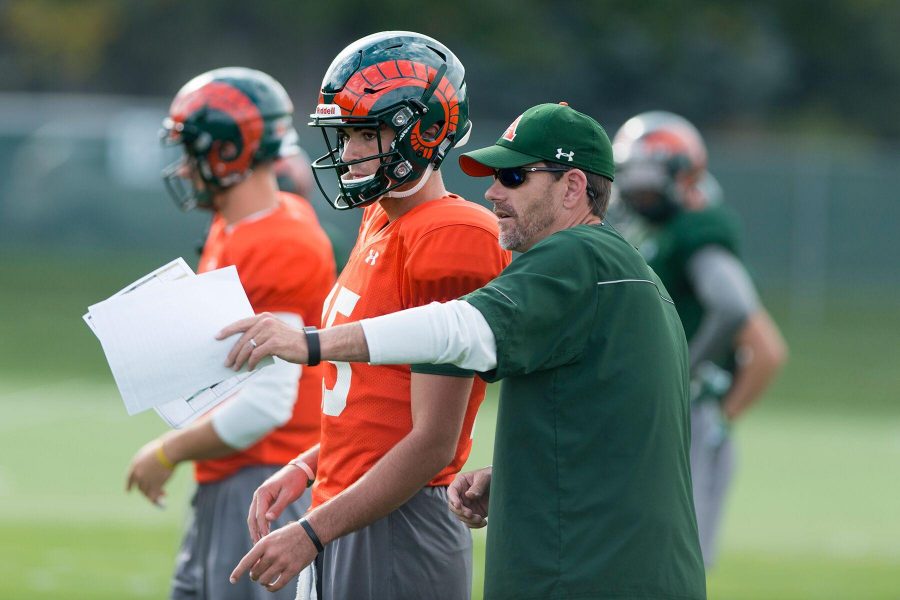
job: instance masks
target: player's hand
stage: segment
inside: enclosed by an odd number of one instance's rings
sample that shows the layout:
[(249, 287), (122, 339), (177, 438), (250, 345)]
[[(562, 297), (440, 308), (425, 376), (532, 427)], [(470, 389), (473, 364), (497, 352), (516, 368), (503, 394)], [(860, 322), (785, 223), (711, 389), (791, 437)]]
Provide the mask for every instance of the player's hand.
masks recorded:
[(249, 510), (247, 521), (251, 538), (254, 544), (270, 533), (270, 524), (281, 515), (286, 506), (301, 497), (307, 487), (308, 479), (306, 474), (303, 470), (289, 464), (271, 476), (255, 491)]
[(448, 488), (448, 500), (449, 508), (457, 517), (461, 521), (470, 528), (480, 528), (487, 525), (488, 503), (492, 473), (492, 467), (487, 467), (482, 469), (458, 474)]
[(231, 574), (230, 581), (234, 584), (248, 569), (251, 580), (258, 582), (272, 592), (279, 590), (295, 577), (298, 573), (315, 559), (317, 550), (300, 524), (294, 521), (262, 538), (242, 559)]
[(305, 332), (286, 324), (270, 313), (262, 313), (255, 316), (237, 321), (227, 326), (215, 338), (221, 340), (239, 333), (242, 334), (227, 356), (225, 366), (238, 371), (246, 362), (251, 370), (266, 356), (276, 356), (286, 361), (298, 364), (306, 364), (308, 357)]
[(158, 450), (162, 443), (162, 439), (155, 439), (143, 446), (133, 457), (128, 470), (127, 476), (126, 491), (130, 491), (135, 486), (155, 505), (162, 506), (165, 493), (164, 486), (175, 470), (163, 465), (157, 455)]

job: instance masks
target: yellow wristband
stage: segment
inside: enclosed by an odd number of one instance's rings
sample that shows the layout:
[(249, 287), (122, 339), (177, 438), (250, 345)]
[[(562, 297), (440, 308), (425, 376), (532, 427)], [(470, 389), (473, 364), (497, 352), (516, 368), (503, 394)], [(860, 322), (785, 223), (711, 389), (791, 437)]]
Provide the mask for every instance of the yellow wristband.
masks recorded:
[(167, 457), (163, 449), (163, 445), (159, 444), (156, 449), (155, 455), (159, 463), (166, 468), (173, 471), (176, 465)]

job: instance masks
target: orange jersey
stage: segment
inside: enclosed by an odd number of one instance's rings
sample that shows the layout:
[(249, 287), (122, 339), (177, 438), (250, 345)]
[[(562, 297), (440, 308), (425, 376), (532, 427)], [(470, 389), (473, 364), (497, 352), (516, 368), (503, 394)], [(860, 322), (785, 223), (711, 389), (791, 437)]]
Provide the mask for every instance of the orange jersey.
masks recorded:
[[(213, 220), (198, 267), (199, 273), (235, 264), (242, 284), (255, 312), (287, 312), (300, 315), (306, 325), (319, 326), (323, 302), (335, 280), (335, 266), (331, 243), (320, 226), (314, 211), (306, 200), (290, 194), (279, 193), (280, 202), (277, 208), (256, 218), (251, 217), (229, 228), (218, 214)], [(222, 480), (246, 465), (283, 465), (318, 442), (323, 367), (303, 367), (292, 418), (283, 426), (274, 430), (248, 448), (222, 458), (195, 462), (195, 477), (200, 483)]]
[[(325, 327), (386, 314), (432, 302), (455, 299), (482, 286), (499, 274), (510, 261), (510, 253), (499, 248), (497, 220), (486, 208), (451, 195), (419, 205), (390, 223), (380, 204), (369, 205), (365, 210), (356, 244), (345, 267), (324, 306), (323, 323)], [(412, 430), (409, 365), (372, 366), (366, 363), (329, 363), (326, 370), (323, 395), (321, 444), (313, 500), (313, 506), (322, 504), (355, 482)], [(447, 485), (463, 465), (470, 451), (472, 424), (485, 392), (485, 382), (475, 378), (454, 460), (431, 481), (429, 485)]]

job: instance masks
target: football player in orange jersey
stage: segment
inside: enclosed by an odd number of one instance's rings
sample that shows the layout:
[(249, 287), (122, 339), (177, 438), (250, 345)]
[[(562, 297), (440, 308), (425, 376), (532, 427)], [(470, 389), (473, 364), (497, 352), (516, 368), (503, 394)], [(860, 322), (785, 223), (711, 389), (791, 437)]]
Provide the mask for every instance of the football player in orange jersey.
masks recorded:
[[(183, 147), (183, 158), (164, 172), (168, 189), (182, 208), (202, 207), (215, 213), (198, 267), (201, 272), (234, 264), (254, 310), (269, 310), (293, 325), (318, 324), (324, 300), (336, 277), (332, 248), (307, 200), (278, 190), (274, 162), (298, 151), (290, 101), (282, 86), (266, 74), (243, 68), (224, 68), (205, 73), (188, 82), (174, 99), (164, 126), (165, 141)], [(183, 429), (169, 432), (146, 444), (134, 457), (129, 469), (127, 488), (136, 487), (152, 502), (159, 504), (165, 494), (164, 487), (179, 462), (193, 460), (198, 487), (193, 502), (193, 517), (183, 540), (172, 585), (171, 598), (239, 599), (272, 597), (257, 585), (230, 586), (227, 579), (234, 564), (253, 544), (244, 524), (246, 509), (257, 486), (300, 451), (318, 443), (322, 368), (302, 368), (280, 361), (252, 377), (237, 394), (210, 415)], [(287, 510), (278, 523), (299, 518), (310, 504), (310, 493)], [(276, 597), (294, 598), (288, 589)]]
[[(324, 599), (468, 599), (471, 592), (471, 535), (448, 510), (447, 487), (470, 453), (473, 420), (485, 393), (485, 383), (457, 367), (426, 365), (377, 366), (336, 362), (327, 364), (324, 387), (321, 442), (270, 479), (256, 492), (247, 522), (254, 537), (269, 556), (288, 565), (291, 577), (308, 564), (297, 558), (297, 553), (323, 547), (320, 577)], [(313, 163), (314, 175), (329, 169), (337, 174), (338, 196), (329, 202), (338, 210), (365, 206), (359, 235), (346, 266), (325, 304), (322, 323), (327, 326), (456, 298), (492, 280), (510, 261), (510, 254), (498, 247), (497, 219), (486, 209), (447, 192), (439, 168), (448, 151), (464, 142), (471, 128), (463, 66), (449, 49), (431, 38), (411, 32), (383, 32), (360, 39), (340, 53), (327, 71), (311, 125), (321, 128), (330, 152)], [(270, 534), (271, 522), (304, 489), (307, 470), (316, 474), (311, 514)], [(327, 520), (334, 535), (319, 539), (310, 523)], [(286, 580), (258, 581), (272, 590), (282, 589)]]

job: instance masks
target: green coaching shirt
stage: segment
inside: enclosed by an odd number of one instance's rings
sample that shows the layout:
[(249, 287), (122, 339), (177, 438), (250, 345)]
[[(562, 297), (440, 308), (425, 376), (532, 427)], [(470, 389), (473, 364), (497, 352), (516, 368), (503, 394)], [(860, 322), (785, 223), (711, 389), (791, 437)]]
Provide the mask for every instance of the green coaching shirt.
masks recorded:
[(705, 578), (694, 513), (689, 465), (688, 359), (684, 332), (667, 291), (640, 255), (608, 224), (578, 226), (553, 234), (522, 255), (488, 285), (462, 298), (481, 311), (497, 338), (497, 368), (481, 375), (488, 381), (502, 380), (490, 499), (485, 584), (485, 599), (705, 599)]

